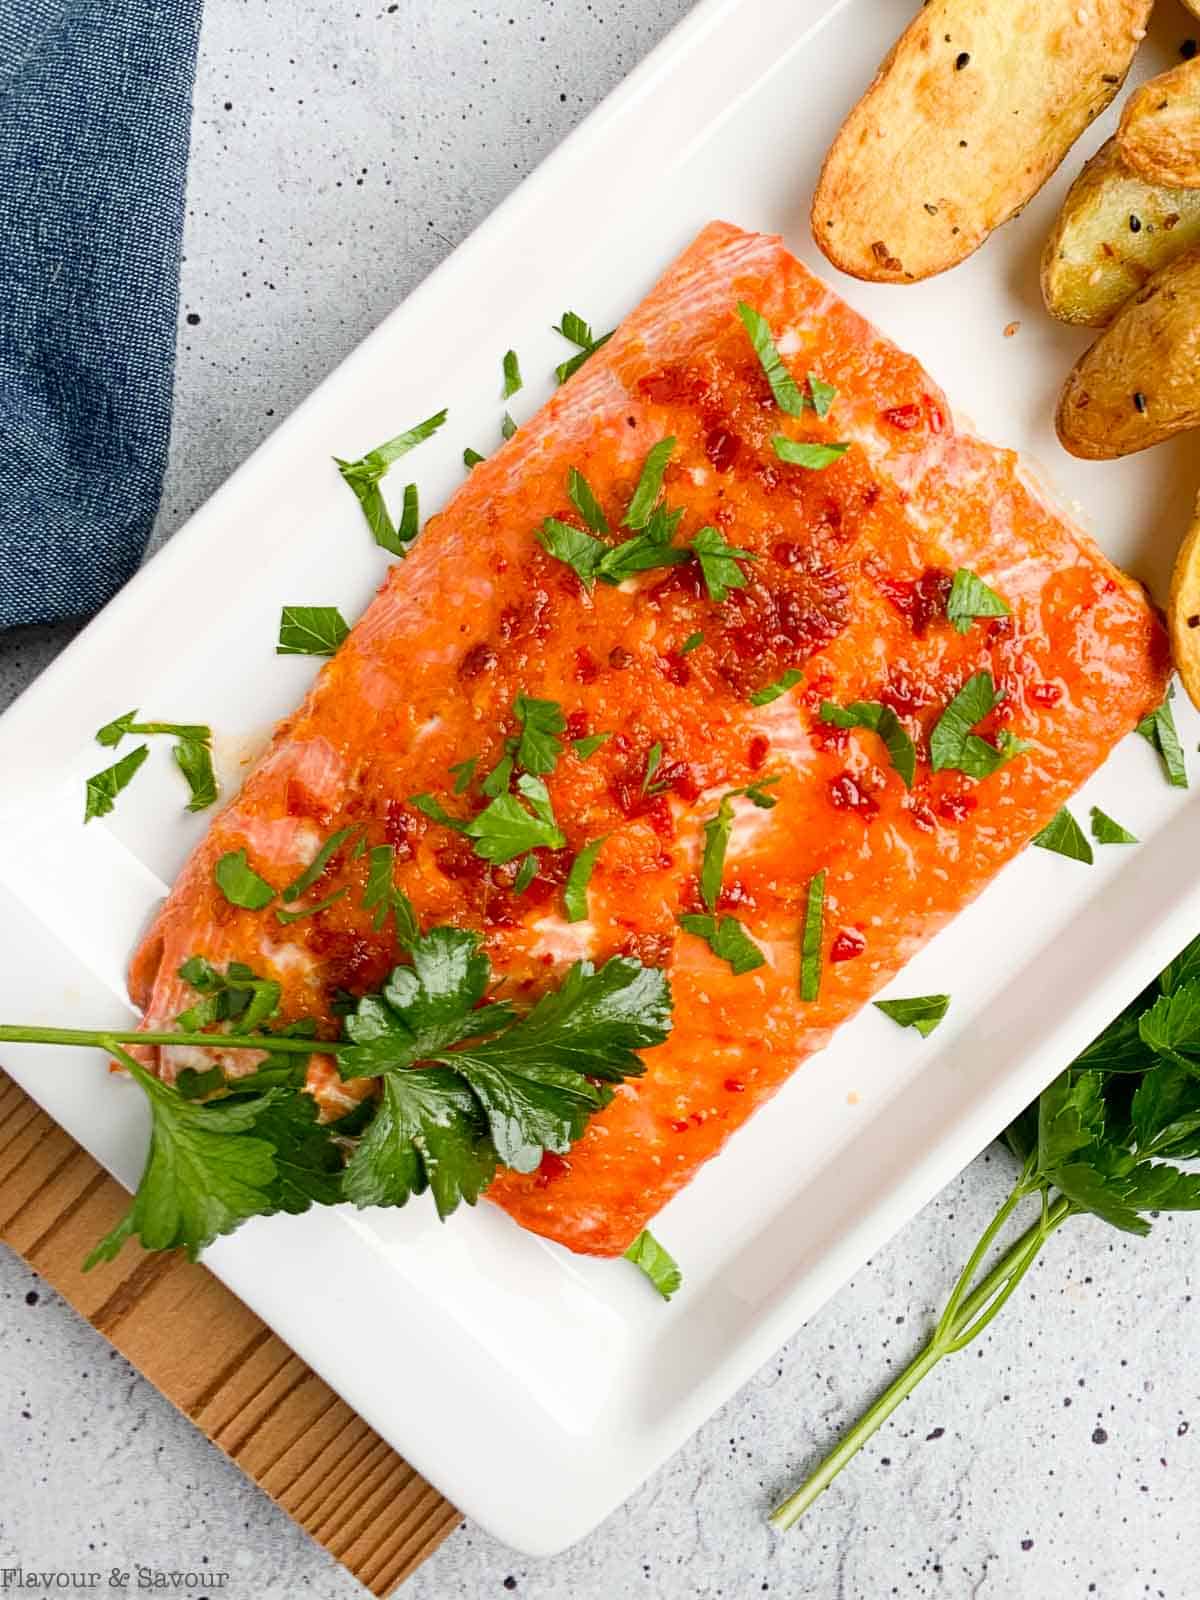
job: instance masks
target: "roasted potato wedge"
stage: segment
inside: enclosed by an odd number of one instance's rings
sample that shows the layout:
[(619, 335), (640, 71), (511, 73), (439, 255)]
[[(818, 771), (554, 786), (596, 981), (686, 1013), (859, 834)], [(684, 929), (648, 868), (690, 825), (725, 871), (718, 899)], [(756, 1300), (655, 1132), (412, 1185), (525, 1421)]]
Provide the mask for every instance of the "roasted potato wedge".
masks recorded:
[(1172, 575), (1168, 605), (1168, 622), (1173, 658), (1185, 688), (1194, 705), (1200, 708), (1200, 499), (1198, 501), (1191, 525), (1179, 549)]
[(1041, 276), (1043, 298), (1050, 313), (1064, 322), (1101, 327), (1107, 325), (1124, 302), (1145, 284), (1151, 275), (1200, 239), (1200, 190), (1164, 188), (1148, 184), (1124, 164), (1115, 139), (1108, 140), (1086, 165), (1071, 186), (1043, 253)]
[(861, 279), (901, 283), (926, 278), (962, 262), (1000, 224), (1020, 210), (1059, 165), (1072, 143), (1118, 91), (1145, 28), (1152, 0), (1097, 0), (1086, 7), (1069, 0), (929, 0), (887, 56), (870, 87), (846, 120), (827, 155), (816, 189), (811, 218), (815, 241), (836, 266)]
[(1120, 311), (1071, 371), (1060, 397), (1056, 419), (1059, 440), (1070, 453), (1087, 459), (1111, 459), (1142, 450), (1185, 429), (1200, 426), (1200, 244), (1158, 272)]
[(1145, 82), (1128, 98), (1122, 113), (1116, 138), (1126, 164), (1150, 183), (1181, 188), (1200, 188), (1200, 57), (1192, 58)]

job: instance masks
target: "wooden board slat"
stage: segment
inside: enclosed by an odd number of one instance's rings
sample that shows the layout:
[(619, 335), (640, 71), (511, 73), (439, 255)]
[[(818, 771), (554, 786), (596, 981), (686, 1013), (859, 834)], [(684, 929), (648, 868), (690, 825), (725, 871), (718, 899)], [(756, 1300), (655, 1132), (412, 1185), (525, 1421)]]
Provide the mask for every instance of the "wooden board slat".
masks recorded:
[(0, 1239), (17, 1252), (250, 1477), (375, 1595), (389, 1595), (461, 1521), (458, 1512), (402, 1459), (238, 1299), (202, 1266), (189, 1264), (181, 1255), (149, 1255), (130, 1241), (116, 1260), (83, 1275), (80, 1266), (88, 1250), (113, 1227), (130, 1203), (125, 1191), (0, 1069)]

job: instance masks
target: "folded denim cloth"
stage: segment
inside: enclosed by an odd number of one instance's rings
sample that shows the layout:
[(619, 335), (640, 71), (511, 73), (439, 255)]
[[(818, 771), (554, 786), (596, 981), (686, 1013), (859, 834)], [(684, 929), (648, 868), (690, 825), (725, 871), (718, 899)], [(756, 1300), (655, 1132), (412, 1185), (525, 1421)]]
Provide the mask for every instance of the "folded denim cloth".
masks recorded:
[(78, 617), (97, 608), (133, 573), (143, 551), (159, 503), (169, 437), (185, 184), (201, 0), (0, 0), (0, 627)]

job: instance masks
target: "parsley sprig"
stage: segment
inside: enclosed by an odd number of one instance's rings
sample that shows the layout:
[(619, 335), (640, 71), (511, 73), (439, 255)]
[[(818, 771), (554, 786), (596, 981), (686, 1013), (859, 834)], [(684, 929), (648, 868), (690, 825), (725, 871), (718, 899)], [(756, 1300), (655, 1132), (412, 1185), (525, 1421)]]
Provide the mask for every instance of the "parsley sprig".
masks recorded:
[(398, 557), (403, 557), (417, 532), (417, 491), (415, 485), (405, 486), (402, 522), (398, 528), (393, 522), (380, 486), (381, 480), (395, 462), (440, 429), (449, 413), (444, 409), (353, 461), (334, 458), (340, 474), (357, 498), (376, 544)]
[[(935, 1366), (976, 1339), (1016, 1290), (1053, 1234), (1073, 1217), (1091, 1214), (1121, 1231), (1145, 1237), (1157, 1212), (1200, 1210), (1200, 1172), (1184, 1170), (1178, 1163), (1200, 1158), (1200, 939), (1196, 939), (1163, 971), (1156, 984), (1128, 1006), (1006, 1131), (1004, 1141), (1021, 1166), (1011, 1192), (981, 1236), (925, 1346), (811, 1476), (772, 1513), (771, 1522), (782, 1531), (792, 1525)], [(932, 1023), (934, 1007), (945, 997), (926, 997), (922, 1000), (891, 1003), (890, 1014), (915, 1026)], [(1025, 1232), (988, 1264), (1008, 1223), (1022, 1211), (1036, 1210)], [(895, 1011), (900, 1005), (910, 1008), (902, 1019)]]
[[(174, 738), (173, 757), (188, 786), (190, 797), (187, 810), (194, 813), (203, 810), (217, 801), (218, 790), (212, 759), (212, 729), (205, 725), (152, 721), (138, 722), (138, 712), (135, 708), (102, 727), (94, 737), (103, 748), (116, 749), (126, 736), (150, 737), (167, 736)], [(117, 796), (129, 783), (147, 757), (149, 746), (141, 745), (107, 769), (88, 778), (86, 785), (85, 822), (111, 813)]]

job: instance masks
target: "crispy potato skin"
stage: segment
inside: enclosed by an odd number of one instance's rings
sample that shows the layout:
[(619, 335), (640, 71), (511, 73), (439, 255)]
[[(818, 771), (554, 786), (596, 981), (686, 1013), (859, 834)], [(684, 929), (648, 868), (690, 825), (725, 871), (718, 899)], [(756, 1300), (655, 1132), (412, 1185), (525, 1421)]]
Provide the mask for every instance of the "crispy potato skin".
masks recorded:
[(1116, 138), (1126, 164), (1148, 182), (1180, 188), (1200, 188), (1200, 57), (1195, 57), (1145, 82), (1129, 98), (1124, 106)]
[(1200, 190), (1165, 188), (1147, 183), (1125, 164), (1115, 139), (1109, 139), (1089, 161), (1072, 184), (1042, 256), (1041, 281), (1044, 301), (1052, 316), (1069, 323), (1105, 327), (1127, 299), (1144, 286), (1153, 273), (1200, 240)]
[(1157, 273), (1123, 308), (1071, 371), (1060, 397), (1056, 418), (1059, 440), (1070, 453), (1086, 459), (1111, 459), (1142, 450), (1188, 428), (1200, 426), (1200, 244)]
[(863, 280), (904, 283), (941, 273), (969, 256), (996, 226), (1013, 216), (1044, 184), (1080, 133), (1111, 100), (1126, 74), (1149, 15), (1152, 0), (1096, 0), (1087, 7), (1065, 0), (930, 0), (896, 43), (868, 90), (850, 114), (826, 157), (814, 198), (811, 220), (816, 243), (837, 267)]
[(1190, 527), (1179, 549), (1172, 575), (1168, 605), (1168, 623), (1173, 659), (1185, 688), (1194, 705), (1200, 708), (1200, 500), (1198, 500)]

